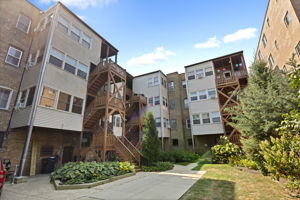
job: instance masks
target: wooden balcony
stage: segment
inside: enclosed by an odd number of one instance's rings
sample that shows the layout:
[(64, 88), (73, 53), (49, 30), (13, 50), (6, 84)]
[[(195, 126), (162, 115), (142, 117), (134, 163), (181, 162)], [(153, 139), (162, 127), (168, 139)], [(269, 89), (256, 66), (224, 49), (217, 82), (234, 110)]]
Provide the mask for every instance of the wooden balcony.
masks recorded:
[(246, 70), (241, 70), (243, 71), (234, 71), (232, 75), (231, 76), (227, 78), (222, 75), (224, 74), (220, 75), (216, 75), (216, 85), (218, 86), (222, 86), (227, 85), (234, 84), (240, 80), (238, 79), (247, 78), (248, 76), (248, 74)]
[(120, 77), (124, 79), (126, 79), (126, 71), (121, 67), (117, 64), (111, 60), (107, 60), (109, 61), (104, 61), (100, 63), (90, 72), (89, 76), (89, 80), (91, 80), (99, 74), (104, 72), (108, 72), (110, 70), (112, 71)]
[(138, 102), (140, 102), (144, 104), (147, 104), (147, 98), (145, 96), (139, 95), (136, 95), (132, 96), (131, 100), (130, 98), (131, 103)]

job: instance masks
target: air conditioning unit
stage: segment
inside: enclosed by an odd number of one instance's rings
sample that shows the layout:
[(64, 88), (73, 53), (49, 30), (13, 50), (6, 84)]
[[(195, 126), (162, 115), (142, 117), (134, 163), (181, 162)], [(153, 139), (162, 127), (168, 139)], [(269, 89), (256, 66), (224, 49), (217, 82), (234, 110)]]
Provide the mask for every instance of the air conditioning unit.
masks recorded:
[(18, 109), (19, 108), (24, 108), (25, 107), (25, 103), (20, 103), (20, 102), (16, 104), (16, 108)]

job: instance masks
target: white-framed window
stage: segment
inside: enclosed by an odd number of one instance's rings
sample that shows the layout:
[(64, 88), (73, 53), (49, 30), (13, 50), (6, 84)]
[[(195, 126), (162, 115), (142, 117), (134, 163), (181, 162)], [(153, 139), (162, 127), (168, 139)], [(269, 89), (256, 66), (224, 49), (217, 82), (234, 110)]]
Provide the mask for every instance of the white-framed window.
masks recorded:
[(258, 56), (259, 60), (263, 61), (262, 60), (264, 59), (262, 54), (260, 50), (258, 52)]
[(169, 123), (169, 119), (165, 118), (163, 118), (163, 122), (164, 128), (169, 128), (170, 127)]
[(72, 25), (71, 27), (71, 31), (70, 35), (72, 39), (78, 42), (80, 41), (81, 30), (76, 27)]
[(200, 117), (200, 115), (199, 114), (196, 114), (192, 115), (192, 117), (194, 126), (195, 125), (201, 124)]
[(159, 85), (159, 77), (154, 77), (153, 80), (153, 85), (156, 85), (154, 86)]
[(199, 100), (203, 100), (207, 99), (207, 95), (206, 90), (200, 90), (199, 93)]
[(191, 92), (190, 95), (190, 101), (197, 101), (198, 99), (197, 92)]
[(19, 15), (18, 20), (16, 26), (18, 29), (26, 33), (28, 33), (31, 25), (31, 19), (28, 17), (23, 15)]
[(267, 38), (265, 34), (263, 34), (262, 41), (265, 48), (267, 44)]
[(187, 74), (188, 80), (192, 80), (195, 79), (195, 72), (193, 71), (189, 71), (191, 72), (187, 72)]
[(82, 37), (82, 41), (81, 42), (83, 46), (89, 49), (91, 46), (91, 39), (92, 41), (91, 37), (84, 33), (83, 33)]
[(154, 99), (154, 105), (160, 105), (160, 96), (155, 96)]
[(214, 88), (210, 89), (208, 89), (208, 98), (213, 99), (217, 98), (216, 97), (216, 89)]
[(163, 97), (163, 105), (167, 107), (168, 105), (167, 98)]
[(272, 55), (273, 54), (270, 54), (268, 60), (269, 66), (272, 67), (273, 67), (275, 63), (273, 58)]
[(210, 114), (208, 113), (202, 113), (201, 115), (202, 119), (202, 123), (205, 124), (209, 124), (210, 122)]
[(62, 31), (66, 33), (68, 33), (68, 29), (70, 22), (64, 18), (65, 17), (60, 16), (58, 22), (58, 28)]
[(154, 105), (153, 102), (153, 97), (149, 97), (148, 100), (148, 104), (149, 106), (153, 106)]
[(161, 127), (161, 118), (155, 118), (156, 127)]
[(186, 127), (187, 129), (191, 129), (191, 123), (190, 119), (187, 119), (186, 122)]
[(187, 98), (185, 99), (184, 100), (184, 108), (187, 109), (188, 109), (189, 105), (189, 102)]
[(50, 63), (58, 67), (62, 67), (63, 66), (63, 62), (65, 57), (64, 53), (53, 48), (52, 48), (50, 53), (49, 62)]
[(186, 88), (186, 80), (182, 80), (182, 87), (185, 88)]
[(121, 127), (121, 120), (120, 116), (113, 116), (113, 120), (115, 128), (116, 127)]
[(212, 67), (208, 67), (206, 68), (205, 69), (205, 76), (209, 76), (213, 75), (213, 71)]
[(66, 56), (64, 67), (64, 70), (69, 72), (73, 74), (77, 73), (76, 72), (76, 69), (77, 61), (74, 59), (68, 56)]
[(225, 71), (224, 73), (223, 71), (224, 78), (228, 78), (226, 79), (231, 78), (231, 71)]
[(204, 77), (204, 70), (202, 69), (197, 69), (196, 72), (196, 78), (199, 79)]
[(168, 90), (170, 91), (174, 91), (175, 85), (173, 81), (169, 81), (171, 82), (168, 82)]
[(87, 79), (87, 75), (89, 70), (88, 66), (85, 65), (79, 62), (78, 63), (77, 76), (78, 76), (84, 79)]
[(42, 96), (40, 101), (40, 105), (43, 106), (53, 108), (55, 107), (56, 100), (57, 90), (47, 87), (44, 87), (43, 89)]
[(211, 117), (212, 123), (220, 123), (221, 121), (220, 112), (211, 112)]
[(154, 79), (150, 78), (148, 80), (148, 87), (154, 86), (153, 85), (153, 80)]
[(22, 56), (23, 52), (22, 51), (11, 46), (10, 46), (8, 50), (7, 55), (5, 61), (8, 64), (12, 65), (16, 67), (20, 67), (19, 66)]
[(0, 109), (4, 110), (8, 110), (9, 108), (9, 104), (10, 104), (13, 92), (13, 90), (9, 88), (2, 86), (0, 86)]
[(287, 11), (284, 17), (284, 22), (287, 27), (288, 27), (291, 22), (292, 18), (288, 11)]
[(59, 95), (57, 106), (57, 108), (58, 110), (69, 111), (70, 107), (71, 97), (72, 96), (68, 94), (63, 92), (60, 92)]
[(300, 41), (299, 41), (295, 48), (297, 54), (300, 58)]
[(82, 114), (83, 106), (83, 99), (74, 96), (73, 99), (72, 111), (73, 113)]

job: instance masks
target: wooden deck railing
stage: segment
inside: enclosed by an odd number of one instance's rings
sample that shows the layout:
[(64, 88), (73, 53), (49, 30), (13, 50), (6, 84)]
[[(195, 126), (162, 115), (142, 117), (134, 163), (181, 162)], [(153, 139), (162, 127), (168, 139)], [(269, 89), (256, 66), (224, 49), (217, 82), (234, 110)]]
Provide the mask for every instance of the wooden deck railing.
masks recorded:
[(97, 74), (102, 72), (110, 70), (108, 69), (110, 68), (112, 70), (121, 77), (124, 78), (126, 77), (126, 71), (121, 67), (117, 64), (112, 61), (113, 60), (107, 60), (109, 61), (104, 61), (99, 63), (90, 73), (89, 76), (89, 80), (92, 80)]
[(217, 85), (221, 85), (233, 83), (237, 81), (242, 78), (244, 78), (248, 76), (248, 74), (246, 70), (243, 70), (239, 71), (234, 71), (231, 76), (232, 77), (226, 78), (224, 77), (223, 74), (218, 77), (217, 75), (216, 77), (216, 83)]

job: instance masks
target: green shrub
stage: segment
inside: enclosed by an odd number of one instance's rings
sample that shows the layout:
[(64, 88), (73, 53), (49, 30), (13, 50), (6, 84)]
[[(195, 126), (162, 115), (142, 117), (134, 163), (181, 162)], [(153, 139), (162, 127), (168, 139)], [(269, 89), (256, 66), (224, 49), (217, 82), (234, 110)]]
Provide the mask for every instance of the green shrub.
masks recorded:
[(257, 166), (256, 162), (252, 161), (248, 159), (244, 159), (238, 160), (235, 159), (234, 161), (230, 160), (230, 164), (236, 166), (243, 167), (247, 167), (249, 169), (258, 170), (258, 166)]
[(142, 171), (149, 172), (164, 171), (173, 169), (174, 166), (173, 163), (167, 162), (157, 162), (152, 165), (150, 166), (142, 166)]
[(51, 175), (51, 180), (60, 180), (64, 184), (74, 184), (89, 183), (98, 181), (106, 179), (111, 177), (120, 175), (132, 172), (134, 172), (134, 165), (132, 165), (128, 162), (98, 162), (92, 161), (94, 162), (70, 162), (65, 164), (60, 168), (54, 171)]
[(199, 156), (195, 153), (194, 152), (182, 151), (169, 151), (167, 152), (161, 152), (159, 156), (159, 161), (170, 162), (176, 163), (181, 162), (193, 162), (197, 160)]
[(236, 145), (232, 143), (231, 144), (227, 138), (228, 137), (222, 136), (220, 142), (220, 144), (216, 145), (215, 146), (211, 148), (212, 152), (212, 162), (215, 163), (221, 164), (225, 164), (229, 163), (229, 160), (242, 155), (242, 152), (240, 148)]

